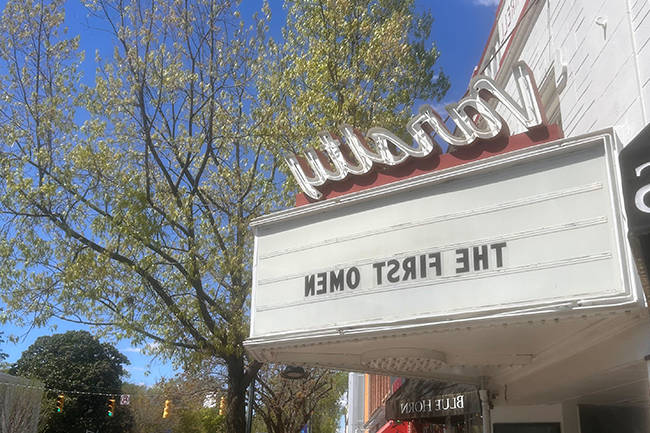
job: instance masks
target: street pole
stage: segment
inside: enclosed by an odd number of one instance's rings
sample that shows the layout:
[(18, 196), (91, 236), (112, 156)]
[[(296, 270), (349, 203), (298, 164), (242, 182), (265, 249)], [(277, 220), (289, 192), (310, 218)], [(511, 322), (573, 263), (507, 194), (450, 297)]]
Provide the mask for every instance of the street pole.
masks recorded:
[(246, 433), (251, 433), (252, 425), (253, 406), (255, 389), (255, 382), (256, 376), (254, 376), (251, 381), (248, 392), (248, 401), (246, 421)]
[(489, 391), (487, 388), (487, 381), (485, 376), (480, 376), (480, 386), (479, 393), (481, 402), (482, 410), (483, 429), (483, 433), (492, 433), (491, 416), (490, 412)]

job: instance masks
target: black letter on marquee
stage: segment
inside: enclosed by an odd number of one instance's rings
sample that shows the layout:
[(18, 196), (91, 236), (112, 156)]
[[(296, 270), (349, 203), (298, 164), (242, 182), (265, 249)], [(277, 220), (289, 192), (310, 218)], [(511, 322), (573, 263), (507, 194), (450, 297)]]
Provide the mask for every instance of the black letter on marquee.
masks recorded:
[(314, 296), (315, 284), (315, 276), (313, 275), (308, 275), (310, 276), (305, 276), (305, 297), (310, 296)]
[(405, 259), (404, 260), (402, 264), (404, 272), (404, 274), (402, 280), (404, 281), (410, 279), (415, 279), (416, 277), (416, 271), (415, 267), (416, 259), (415, 257), (409, 257)]
[[(486, 245), (478, 247), (473, 247), (474, 266), (474, 270), (477, 271), (481, 270), (481, 262), (483, 269), (489, 269), (488, 260), (488, 249)], [(480, 254), (478, 253), (480, 248)]]
[(466, 248), (462, 249), (456, 249), (456, 263), (463, 266), (456, 268), (456, 273), (460, 273), (469, 272), (470, 268), (469, 263), (469, 250)]
[(358, 268), (354, 267), (351, 267), (347, 272), (346, 276), (346, 280), (348, 288), (352, 289), (356, 289), (358, 286), (360, 282), (360, 274)]
[(398, 260), (392, 259), (387, 262), (390, 267), (389, 272), (388, 270), (387, 278), (389, 282), (394, 283), (399, 282), (399, 276), (394, 275), (398, 272), (398, 271), (400, 267), (400, 264)]
[(385, 265), (385, 262), (381, 262), (373, 264), (373, 269), (374, 267), (377, 271), (376, 276), (377, 274), (377, 285), (381, 285), (382, 283), (382, 270)]
[(344, 270), (340, 270), (336, 271), (330, 271), (330, 292), (340, 291), (344, 291)]
[(323, 288), (318, 290), (317, 289), (316, 294), (323, 294), (327, 293), (327, 273), (320, 273), (316, 275), (318, 276), (317, 285), (321, 287)]
[(441, 255), (440, 251), (435, 253), (430, 253), (428, 258), (432, 261), (429, 263), (429, 267), (434, 268), (435, 268), (436, 272), (436, 276), (440, 276), (442, 272), (441, 269)]
[(426, 265), (427, 264), (426, 259), (426, 255), (421, 255), (419, 256), (420, 260), (420, 278), (426, 278), (427, 274), (427, 270)]
[(498, 268), (503, 267), (503, 256), (502, 252), (503, 248), (506, 248), (506, 244), (507, 243), (503, 242), (502, 243), (494, 244), (491, 245), (491, 249), (495, 250), (496, 251), (496, 255), (497, 265)]

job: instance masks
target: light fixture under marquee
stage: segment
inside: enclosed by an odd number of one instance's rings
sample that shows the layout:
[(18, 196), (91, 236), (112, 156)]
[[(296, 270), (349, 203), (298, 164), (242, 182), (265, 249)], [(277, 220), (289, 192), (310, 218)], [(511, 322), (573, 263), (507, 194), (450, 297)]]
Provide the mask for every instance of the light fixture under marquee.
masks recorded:
[(293, 380), (307, 379), (308, 374), (303, 367), (290, 365), (291, 366), (286, 366), (284, 370), (280, 374), (282, 378)]
[[(428, 105), (423, 105), (406, 126), (407, 131), (413, 138), (413, 144), (409, 145), (387, 129), (376, 127), (370, 129), (365, 137), (347, 123), (340, 126), (343, 140), (326, 131), (318, 133), (323, 152), (307, 148), (304, 158), (290, 152), (285, 158), (298, 184), (307, 196), (316, 200), (323, 198), (323, 194), (316, 188), (330, 181), (341, 181), (352, 175), (359, 176), (369, 173), (375, 165), (394, 166), (401, 164), (411, 158), (422, 158), (443, 153), (442, 147), (432, 138), (437, 135), (449, 145), (450, 151), (474, 145), (477, 141), (495, 139), (507, 128), (502, 118), (487, 101), (495, 99), (529, 130), (537, 126), (546, 124), (545, 115), (541, 109), (539, 97), (532, 73), (524, 62), (518, 62), (512, 67), (521, 105), (487, 76), (476, 76), (471, 80), (467, 96), (457, 103), (447, 105), (445, 109), (457, 128), (453, 134), (447, 127), (439, 114)], [(368, 143), (374, 143), (374, 150)]]

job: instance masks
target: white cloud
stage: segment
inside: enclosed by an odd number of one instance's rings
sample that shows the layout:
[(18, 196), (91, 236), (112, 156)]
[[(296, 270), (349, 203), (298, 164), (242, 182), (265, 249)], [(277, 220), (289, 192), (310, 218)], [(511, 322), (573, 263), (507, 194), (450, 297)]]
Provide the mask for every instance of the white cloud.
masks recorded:
[(484, 6), (498, 6), (500, 2), (500, 0), (474, 0), (474, 4)]
[(124, 368), (128, 371), (146, 371), (146, 369), (141, 367), (129, 366), (125, 366)]
[(121, 351), (126, 352), (141, 353), (142, 349), (138, 348), (123, 348), (125, 349), (120, 349)]

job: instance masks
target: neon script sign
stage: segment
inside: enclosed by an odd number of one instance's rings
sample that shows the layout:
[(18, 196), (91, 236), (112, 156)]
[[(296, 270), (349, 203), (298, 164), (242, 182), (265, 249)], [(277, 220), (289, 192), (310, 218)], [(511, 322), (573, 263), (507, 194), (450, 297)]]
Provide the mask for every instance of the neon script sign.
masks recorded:
[[(402, 163), (411, 157), (422, 158), (432, 154), (443, 154), (442, 147), (432, 138), (436, 135), (450, 145), (451, 149), (471, 146), (479, 140), (488, 140), (497, 137), (504, 128), (504, 120), (487, 101), (495, 99), (528, 129), (547, 123), (540, 107), (539, 98), (531, 71), (524, 62), (517, 62), (512, 69), (521, 104), (516, 101), (487, 76), (475, 76), (470, 83), (467, 96), (456, 103), (444, 107), (456, 126), (456, 132), (452, 133), (446, 126), (440, 115), (427, 104), (420, 107), (419, 112), (407, 124), (407, 132), (413, 137), (413, 144), (409, 145), (387, 129), (379, 127), (369, 129), (366, 137), (346, 123), (340, 126), (343, 141), (326, 131), (318, 133), (323, 153), (309, 148), (305, 152), (305, 158), (289, 153), (285, 158), (293, 175), (306, 195), (314, 199), (321, 199), (322, 193), (316, 188), (330, 181), (340, 181), (351, 175), (363, 175), (371, 171), (374, 165), (394, 166)], [(374, 149), (370, 146), (369, 142), (374, 143)]]

